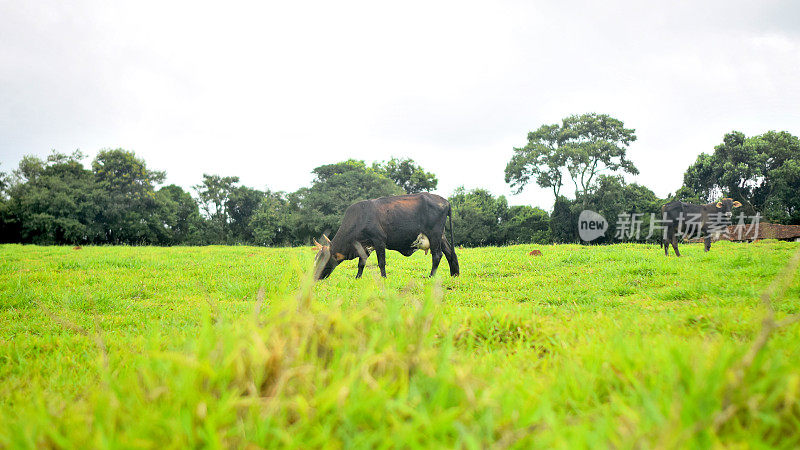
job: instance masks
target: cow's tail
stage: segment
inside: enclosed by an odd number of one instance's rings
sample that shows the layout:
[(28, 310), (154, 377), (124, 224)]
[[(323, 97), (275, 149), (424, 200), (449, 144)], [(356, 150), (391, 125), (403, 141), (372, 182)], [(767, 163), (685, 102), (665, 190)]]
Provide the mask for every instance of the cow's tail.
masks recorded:
[(452, 248), (455, 249), (454, 233), (453, 229), (452, 216), (452, 205), (449, 205), (448, 212), (448, 218), (450, 226), (450, 236), (451, 238), (450, 243)]

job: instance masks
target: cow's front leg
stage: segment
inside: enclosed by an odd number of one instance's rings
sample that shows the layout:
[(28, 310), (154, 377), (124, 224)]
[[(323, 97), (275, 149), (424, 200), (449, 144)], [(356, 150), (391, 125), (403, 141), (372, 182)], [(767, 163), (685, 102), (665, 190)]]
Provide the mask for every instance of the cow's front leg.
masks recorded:
[(357, 279), (361, 278), (364, 268), (366, 264), (366, 259), (359, 258), (358, 265), (358, 269), (357, 273), (356, 278)]
[(383, 247), (375, 246), (375, 250), (377, 257), (379, 267), (382, 277), (386, 278), (385, 264), (386, 262), (386, 249)]
[(704, 242), (705, 252), (707, 252), (710, 250), (711, 246), (711, 236), (709, 235), (708, 234), (705, 238)]
[(441, 244), (444, 255), (448, 262), (450, 269), (450, 276), (459, 276), (460, 270), (458, 261), (457, 256), (452, 246), (446, 238), (443, 238)]

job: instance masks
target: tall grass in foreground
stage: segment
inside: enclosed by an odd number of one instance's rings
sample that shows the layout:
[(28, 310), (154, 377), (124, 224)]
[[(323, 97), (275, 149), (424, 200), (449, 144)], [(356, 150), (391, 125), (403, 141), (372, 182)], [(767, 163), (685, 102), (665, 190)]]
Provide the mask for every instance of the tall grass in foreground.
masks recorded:
[[(129, 448), (238, 447), (329, 447), (333, 448), (414, 447), (692, 447), (729, 446), (794, 448), (800, 446), (800, 374), (797, 368), (797, 325), (774, 329), (754, 352), (750, 342), (759, 337), (758, 320), (744, 339), (720, 340), (721, 333), (697, 333), (699, 329), (714, 326), (714, 317), (647, 314), (616, 308), (579, 310), (555, 320), (530, 315), (515, 309), (448, 310), (440, 283), (427, 283), (420, 292), (389, 289), (382, 281), (360, 283), (360, 297), (320, 302), (312, 293), (326, 286), (303, 284), (295, 294), (266, 299), (262, 290), (247, 314), (225, 315), (223, 303), (209, 299), (198, 312), (199, 326), (177, 349), (167, 344), (162, 333), (143, 334), (127, 348), (114, 344), (119, 338), (112, 327), (102, 330), (75, 323), (42, 302), (34, 306), (58, 332), (73, 340), (63, 340), (45, 351), (74, 357), (64, 348), (81, 343), (97, 375), (86, 382), (89, 387), (72, 396), (46, 389), (0, 401), (0, 447)], [(22, 364), (25, 357), (13, 344), (0, 352), (0, 371)], [(796, 265), (783, 273), (767, 299), (781, 301), (797, 270)], [(70, 361), (61, 361), (50, 369), (65, 370)]]
[[(495, 431), (487, 402), (477, 400), (467, 373), (449, 360), (452, 338), (438, 334), (444, 328), (435, 323), (437, 303), (431, 292), (421, 302), (391, 296), (354, 308), (342, 309), (340, 304), (320, 305), (311, 301), (311, 289), (305, 289), (296, 297), (263, 305), (263, 291), (252, 317), (234, 322), (216, 321), (213, 307), (205, 313), (199, 334), (183, 352), (162, 352), (157, 341), (132, 364), (112, 371), (105, 365), (95, 391), (74, 403), (53, 409), (44, 395), (33, 400), (39, 407), (25, 408), (25, 415), (6, 417), (0, 426), (1, 444), (13, 447), (53, 446), (148, 447), (242, 446), (248, 442), (268, 447), (375, 446), (388, 445), (425, 446), (431, 443), (488, 442)], [(106, 364), (105, 345), (97, 346), (98, 364)]]

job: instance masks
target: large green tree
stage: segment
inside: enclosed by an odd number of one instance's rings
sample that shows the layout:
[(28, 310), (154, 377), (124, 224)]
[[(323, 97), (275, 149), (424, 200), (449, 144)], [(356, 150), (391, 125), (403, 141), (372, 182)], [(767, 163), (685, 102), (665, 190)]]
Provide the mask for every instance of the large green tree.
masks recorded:
[(225, 218), (227, 221), (227, 215), (225, 209), (226, 204), (231, 193), (239, 182), (239, 176), (233, 176), (225, 177), (214, 174), (203, 174), (203, 181), (199, 184), (192, 187), (198, 196), (200, 207), (206, 218), (212, 218), (216, 216)]
[(156, 197), (155, 185), (160, 184), (165, 178), (165, 172), (148, 169), (143, 159), (136, 157), (134, 152), (121, 149), (104, 149), (99, 152), (91, 164), (97, 184), (106, 194), (100, 216), (106, 235), (106, 242), (113, 243), (144, 244), (162, 241), (167, 239), (162, 223), (158, 215), (159, 206)]
[(228, 235), (230, 218), (227, 209), (228, 203), (232, 192), (236, 189), (239, 182), (239, 177), (235, 176), (224, 177), (216, 174), (203, 174), (203, 180), (200, 184), (193, 186), (198, 198), (200, 209), (205, 219), (202, 233), (204, 242), (208, 244), (224, 244), (228, 242)]
[(200, 215), (198, 205), (189, 193), (179, 186), (173, 184), (163, 187), (157, 191), (157, 202), (159, 206), (158, 214), (166, 232), (159, 244), (164, 245), (193, 245), (201, 243), (201, 237), (202, 219)]
[(508, 208), (501, 224), (504, 239), (503, 244), (522, 244), (531, 243), (544, 244), (550, 242), (549, 224), (550, 218), (548, 213), (544, 210), (540, 208), (527, 205), (517, 205)]
[(494, 197), (488, 190), (479, 188), (468, 191), (463, 187), (458, 187), (449, 199), (453, 212), (453, 222), (456, 244), (472, 247), (491, 245), (500, 245), (530, 243), (544, 243), (549, 241), (549, 215), (541, 209), (528, 206), (509, 206), (505, 196)]
[[(284, 193), (266, 191), (262, 201), (252, 216), (250, 223), (253, 235), (253, 242), (258, 245), (274, 246), (275, 245), (291, 245), (294, 241), (294, 236), (291, 229), (289, 201), (286, 200)], [(303, 242), (296, 242), (299, 244)]]
[(712, 201), (721, 196), (730, 197), (743, 203), (742, 213), (750, 215), (759, 212), (769, 220), (784, 223), (800, 223), (800, 197), (795, 193), (800, 192), (800, 141), (797, 137), (786, 131), (770, 131), (759, 136), (746, 137), (743, 132), (734, 131), (725, 135), (722, 143), (716, 146), (712, 154), (702, 153), (684, 174), (684, 185), (688, 192), (695, 192), (703, 201)]
[(551, 241), (555, 243), (574, 243), (579, 241), (577, 223), (581, 207), (577, 203), (563, 196), (559, 195), (554, 202), (553, 210), (550, 215), (549, 229)]
[(227, 239), (228, 243), (250, 243), (254, 242), (253, 228), (251, 226), (251, 221), (259, 207), (265, 198), (265, 192), (245, 186), (241, 186), (233, 189), (227, 198), (225, 210), (228, 216), (228, 232)]
[(326, 232), (333, 234), (337, 230), (345, 210), (356, 201), (386, 196), (403, 194), (403, 190), (383, 173), (374, 167), (368, 167), (364, 161), (350, 159), (342, 162), (319, 166), (312, 171), (314, 178), (311, 187), (299, 189), (291, 199), (293, 213), (292, 224), (296, 242), (309, 242), (311, 238)]
[(31, 156), (23, 157), (14, 173), (8, 188), (7, 217), (10, 227), (16, 234), (16, 239), (22, 242), (40, 244), (77, 244), (103, 242), (104, 234), (100, 214), (105, 204), (107, 197), (96, 181), (92, 172), (84, 168), (81, 161), (85, 156), (78, 151), (70, 155), (54, 152), (44, 160)]
[(403, 159), (393, 158), (383, 164), (376, 163), (373, 167), (379, 172), (382, 172), (385, 176), (393, 181), (407, 193), (410, 194), (435, 190), (439, 181), (433, 173), (427, 172), (420, 166), (415, 163), (413, 159), (407, 158)]
[(589, 193), (597, 176), (603, 172), (612, 173), (618, 172), (638, 174), (638, 170), (632, 162), (627, 159), (627, 147), (636, 140), (635, 129), (625, 128), (623, 122), (608, 115), (590, 113), (592, 114), (574, 115), (563, 119), (561, 124), (544, 125), (535, 131), (529, 132), (526, 146), (514, 149), (514, 153), (505, 170), (505, 180), (519, 193), (533, 179), (541, 188), (551, 188), (556, 199), (560, 196), (561, 189), (566, 179), (570, 180), (574, 186), (576, 198), (580, 199)]
[(508, 206), (507, 201), (504, 196), (494, 197), (488, 190), (479, 188), (468, 191), (462, 187), (458, 187), (449, 199), (453, 212), (452, 219), (455, 232), (457, 245), (472, 247), (492, 245), (501, 245), (504, 241), (503, 229), (501, 223), (506, 214)]

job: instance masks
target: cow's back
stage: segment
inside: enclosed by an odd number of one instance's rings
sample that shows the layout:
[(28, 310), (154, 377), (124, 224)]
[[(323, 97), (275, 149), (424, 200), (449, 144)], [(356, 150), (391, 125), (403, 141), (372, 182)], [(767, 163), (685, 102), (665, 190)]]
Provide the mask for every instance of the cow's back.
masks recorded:
[(677, 201), (673, 201), (662, 206), (662, 216), (665, 220), (670, 221), (676, 224), (682, 221), (684, 222), (692, 220), (701, 223), (705, 223), (707, 216), (707, 205), (698, 205), (691, 203)]
[(370, 200), (374, 205), (377, 212), (386, 224), (396, 225), (400, 222), (407, 221), (409, 216), (423, 219), (422, 215), (435, 215), (446, 214), (449, 208), (449, 202), (445, 199), (437, 195), (428, 193), (422, 193), (418, 194), (411, 194), (381, 198)]
[(448, 201), (440, 196), (428, 193), (421, 193), (390, 197), (385, 197), (371, 200), (379, 224), (387, 239), (387, 248), (405, 249), (415, 241), (421, 232), (430, 238), (443, 232), (444, 222), (450, 209), (450, 205)]
[(428, 193), (420, 193), (374, 199), (357, 202), (349, 206), (345, 212), (342, 222), (335, 236), (334, 241), (350, 242), (357, 240), (371, 246), (374, 236), (380, 236), (388, 249), (407, 251), (421, 232), (430, 239), (443, 233), (445, 220), (450, 209), (450, 203), (440, 196)]

